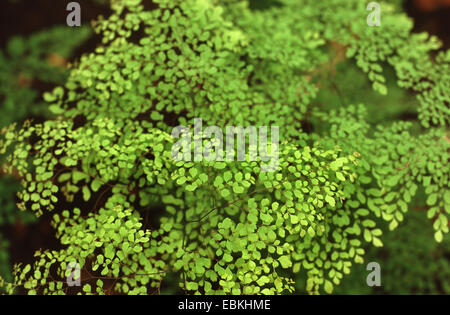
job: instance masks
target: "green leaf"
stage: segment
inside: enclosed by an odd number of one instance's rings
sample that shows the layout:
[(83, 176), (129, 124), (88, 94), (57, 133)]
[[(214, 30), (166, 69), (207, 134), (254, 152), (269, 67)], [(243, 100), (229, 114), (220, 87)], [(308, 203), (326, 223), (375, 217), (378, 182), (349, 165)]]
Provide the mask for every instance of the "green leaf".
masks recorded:
[(325, 280), (324, 288), (326, 293), (331, 294), (333, 291), (333, 285), (329, 280)]
[(367, 242), (371, 242), (372, 238), (372, 235), (368, 229), (364, 229), (364, 238), (366, 241)]
[(439, 243), (442, 242), (443, 238), (443, 235), (441, 231), (436, 231), (438, 232), (435, 232), (434, 236), (435, 240)]
[(225, 198), (229, 196), (230, 195), (230, 191), (227, 189), (223, 189), (222, 191), (221, 189), (221, 193), (220, 191), (222, 197)]
[(336, 172), (336, 176), (340, 181), (344, 181), (346, 180), (344, 176), (341, 172)]
[(105, 257), (111, 259), (113, 259), (115, 254), (115, 249), (113, 245), (112, 244), (108, 244), (105, 249)]
[(309, 228), (308, 226), (308, 231), (307, 229), (308, 234), (312, 237), (316, 236), (314, 235), (316, 234), (314, 229), (310, 226)]
[(84, 201), (88, 202), (91, 196), (91, 193), (88, 187), (89, 186), (83, 186), (82, 190), (83, 196)]
[(382, 241), (378, 238), (377, 237), (373, 237), (373, 242), (374, 246), (378, 247), (382, 247), (383, 245)]
[(97, 192), (102, 185), (102, 182), (100, 180), (96, 179), (94, 179), (91, 183), (91, 189), (95, 192)]
[(291, 267), (292, 265), (292, 263), (290, 257), (286, 255), (279, 257), (278, 259), (282, 267), (282, 268), (286, 269)]
[(83, 287), (83, 291), (87, 293), (90, 293), (91, 292), (91, 288), (90, 284), (85, 284)]
[(336, 203), (334, 198), (329, 195), (326, 195), (325, 200), (327, 202), (333, 207), (335, 207)]

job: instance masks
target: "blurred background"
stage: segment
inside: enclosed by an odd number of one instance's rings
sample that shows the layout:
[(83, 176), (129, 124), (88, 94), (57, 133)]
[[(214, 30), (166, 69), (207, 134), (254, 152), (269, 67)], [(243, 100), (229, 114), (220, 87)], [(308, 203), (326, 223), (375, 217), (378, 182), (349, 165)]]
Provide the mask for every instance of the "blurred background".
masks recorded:
[[(42, 93), (64, 83), (71, 61), (77, 60), (82, 54), (93, 50), (101, 42), (90, 29), (90, 21), (100, 15), (107, 16), (110, 12), (105, 0), (78, 0), (82, 8), (82, 28), (71, 28), (66, 25), (66, 6), (69, 1), (41, 0), (0, 0), (0, 129), (14, 122), (19, 124), (28, 119), (41, 122), (50, 116), (42, 98)], [(336, 289), (335, 293), (342, 294), (450, 294), (450, 241), (448, 237), (440, 244), (434, 242), (432, 226), (426, 216), (426, 208), (423, 195), (419, 193), (404, 221), (394, 232), (384, 232), (384, 248), (368, 248), (365, 264), (353, 266), (352, 271)], [(12, 265), (19, 262), (32, 263), (34, 252), (40, 248), (58, 249), (59, 244), (49, 223), (51, 218), (48, 214), (36, 220), (31, 213), (18, 211), (15, 196), (20, 187), (18, 178), (0, 174), (0, 275), (10, 281)], [(343, 94), (349, 97), (348, 102), (354, 101), (375, 104), (370, 115), (373, 124), (388, 123), (390, 119), (401, 119), (415, 122), (417, 118), (414, 96), (396, 86), (394, 73), (387, 73), (390, 93), (388, 98), (373, 94), (356, 93), (370, 87), (370, 83), (362, 72), (351, 63), (345, 61), (338, 65), (335, 81)], [(415, 22), (415, 32), (425, 31), (440, 38), (445, 49), (450, 48), (450, 0), (390, 0), (402, 8)], [(381, 267), (381, 287), (371, 288), (366, 285), (366, 264), (370, 261), (378, 262)], [(318, 96), (324, 102), (333, 96), (325, 90)], [(299, 288), (297, 293), (305, 293)]]

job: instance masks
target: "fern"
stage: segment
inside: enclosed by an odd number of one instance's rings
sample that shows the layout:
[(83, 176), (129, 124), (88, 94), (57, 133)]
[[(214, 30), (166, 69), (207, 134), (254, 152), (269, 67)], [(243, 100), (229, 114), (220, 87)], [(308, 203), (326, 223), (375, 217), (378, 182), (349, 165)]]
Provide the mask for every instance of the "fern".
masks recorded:
[[(431, 53), (441, 47), (438, 40), (425, 34), (411, 34), (412, 22), (393, 4), (382, 2), (382, 26), (367, 27), (365, 3), (357, 0), (344, 1), (282, 0), (256, 5), (254, 1), (170, 0), (147, 1), (135, 0), (111, 1), (112, 15), (95, 21), (94, 28), (102, 37), (102, 45), (75, 64), (65, 84), (43, 95), (55, 117), (40, 124), (25, 123), (20, 129), (12, 125), (3, 132), (2, 151), (7, 157), (5, 169), (22, 177), (19, 207), (40, 215), (47, 211), (55, 212), (53, 223), (64, 249), (59, 251), (37, 251), (34, 265), (16, 265), (14, 282), (7, 285), (9, 291), (22, 286), (30, 294), (72, 293), (65, 280), (70, 273), (66, 266), (73, 261), (81, 265), (83, 286), (79, 293), (96, 294), (114, 293), (145, 294), (158, 293), (162, 282), (174, 274), (180, 289), (187, 293), (216, 294), (270, 294), (293, 293), (299, 287), (310, 293), (332, 293), (355, 263), (364, 263), (365, 246), (383, 247), (382, 234), (377, 217), (386, 221), (393, 231), (402, 221), (417, 190), (424, 187), (435, 239), (440, 243), (448, 229), (450, 191), (448, 187), (449, 51), (440, 51), (434, 59)], [(176, 125), (192, 126), (196, 116), (215, 126), (280, 126), (281, 145), (271, 144), (271, 151), (280, 153), (278, 168), (273, 172), (260, 172), (262, 160), (230, 161), (176, 161), (170, 156), (174, 138), (169, 134)], [(366, 89), (364, 93), (379, 93), (388, 101), (389, 92), (384, 72), (394, 71), (398, 86), (415, 92), (421, 128), (395, 118), (387, 125), (374, 125), (367, 116), (372, 104), (320, 102), (327, 84), (323, 77), (333, 77), (336, 66), (345, 57), (367, 76), (373, 90)], [(306, 281), (300, 284), (294, 282), (297, 273), (305, 273)]]

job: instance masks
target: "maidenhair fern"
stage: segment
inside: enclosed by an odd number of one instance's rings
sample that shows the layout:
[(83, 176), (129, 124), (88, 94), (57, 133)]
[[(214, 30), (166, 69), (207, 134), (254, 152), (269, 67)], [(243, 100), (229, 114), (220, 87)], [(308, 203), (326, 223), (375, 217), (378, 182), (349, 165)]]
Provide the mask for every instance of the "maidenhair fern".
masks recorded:
[(76, 48), (90, 36), (91, 32), (88, 28), (81, 28), (76, 31), (63, 26), (59, 26), (38, 32), (27, 38), (15, 36), (8, 41), (5, 51), (0, 51), (0, 96), (2, 108), (2, 114), (0, 118), (0, 127), (2, 128), (15, 121), (22, 121), (27, 115), (44, 116), (48, 115), (48, 110), (41, 98), (39, 90), (45, 84), (61, 84), (65, 82), (67, 75), (65, 68), (67, 61), (73, 54)]
[[(187, 293), (216, 294), (274, 294), (294, 292), (298, 286), (311, 293), (331, 292), (351, 270), (353, 263), (364, 263), (365, 245), (383, 247), (382, 231), (374, 219), (382, 217), (393, 231), (400, 223), (418, 189), (425, 189), (435, 240), (440, 243), (447, 232), (450, 201), (448, 162), (450, 143), (448, 134), (450, 77), (450, 52), (441, 50), (433, 59), (432, 52), (441, 47), (436, 38), (423, 34), (411, 34), (412, 23), (393, 3), (381, 1), (382, 19), (381, 27), (369, 27), (366, 22), (366, 2), (358, 0), (339, 1), (293, 0), (266, 1), (258, 6), (255, 1), (173, 0), (111, 0), (112, 16), (96, 20), (93, 27), (102, 37), (102, 45), (74, 65), (65, 84), (43, 95), (55, 117), (42, 123), (27, 122), (20, 128), (13, 125), (3, 130), (1, 149), (6, 158), (4, 169), (20, 175), (23, 189), (19, 194), (21, 209), (40, 215), (48, 211), (55, 212), (53, 224), (63, 249), (38, 251), (34, 265), (16, 265), (14, 282), (5, 285), (10, 292), (23, 287), (30, 294), (56, 294), (75, 292), (99, 294), (112, 293), (145, 294), (157, 293), (169, 274), (176, 275), (179, 288)], [(175, 140), (170, 133), (178, 125), (192, 126), (196, 117), (223, 129), (227, 126), (279, 126), (281, 143), (270, 147), (279, 154), (278, 168), (273, 172), (261, 172), (262, 160), (230, 161), (175, 161), (170, 153)], [(398, 120), (379, 127), (370, 123), (367, 109), (372, 104), (320, 103), (318, 95), (327, 83), (324, 77), (331, 74), (345, 57), (357, 65), (370, 81), (375, 92), (390, 98), (384, 72), (393, 69), (399, 86), (416, 94), (421, 133), (411, 132), (411, 123)], [(75, 291), (66, 282), (71, 262), (80, 264), (82, 289)], [(306, 273), (306, 283), (294, 283), (295, 274)]]

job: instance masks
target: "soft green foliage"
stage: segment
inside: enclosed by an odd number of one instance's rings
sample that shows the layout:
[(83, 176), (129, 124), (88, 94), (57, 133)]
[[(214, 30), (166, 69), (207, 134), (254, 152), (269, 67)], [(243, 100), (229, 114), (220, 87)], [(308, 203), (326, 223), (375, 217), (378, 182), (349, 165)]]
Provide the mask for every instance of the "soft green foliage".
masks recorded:
[(15, 198), (15, 194), (20, 190), (20, 186), (17, 180), (7, 177), (5, 177), (0, 179), (0, 191), (2, 191), (2, 195), (0, 197), (0, 205), (1, 209), (0, 216), (0, 227), (8, 224), (12, 224), (19, 220), (26, 224), (34, 221), (35, 217), (32, 213), (28, 212), (21, 212), (17, 211), (17, 205), (13, 202)]
[[(68, 73), (66, 65), (67, 59), (73, 56), (74, 52), (92, 33), (89, 28), (82, 28), (75, 31), (63, 26), (58, 26), (35, 33), (28, 37), (15, 36), (8, 40), (5, 51), (0, 51), (0, 127), (2, 128), (16, 121), (20, 122), (29, 117), (48, 117), (49, 111), (41, 95), (41, 90), (50, 86), (56, 86), (62, 84), (66, 81)], [(15, 195), (20, 189), (19, 181), (15, 178), (2, 175), (0, 179), (0, 189), (2, 193), (0, 197), (0, 228), (17, 223), (26, 224), (34, 221), (35, 217), (32, 213), (18, 211), (16, 204)], [(0, 274), (10, 281), (11, 275), (7, 242), (3, 239), (0, 243)]]
[[(100, 277), (85, 278), (84, 281), (94, 281), (96, 290), (91, 292), (92, 286), (86, 283), (83, 287), (84, 293), (94, 293), (103, 294), (103, 280), (121, 277), (120, 286), (120, 292), (132, 294), (146, 292), (146, 285), (158, 281), (158, 272), (152, 273), (156, 270), (160, 270), (165, 264), (161, 261), (149, 261), (145, 251), (149, 246), (150, 232), (140, 230), (142, 223), (138, 222), (139, 218), (130, 211), (119, 208), (108, 210), (100, 209), (97, 214), (91, 214), (86, 218), (80, 218), (80, 210), (75, 208), (72, 215), (67, 211), (63, 211), (62, 216), (55, 216), (54, 224), (63, 245), (70, 245), (67, 250), (37, 252), (35, 256), (41, 259), (34, 265), (32, 279), (22, 280), (31, 269), (30, 265), (25, 266), (21, 275), (15, 285), (23, 285), (31, 293), (35, 293), (42, 288), (42, 294), (60, 294), (67, 290), (66, 284), (61, 281), (49, 280), (50, 269), (55, 263), (60, 264), (64, 272), (60, 275), (63, 279), (71, 274), (71, 270), (67, 270), (67, 262), (78, 261), (82, 262), (81, 268), (88, 258), (93, 259), (88, 263), (92, 264), (92, 271), (100, 271)], [(74, 281), (80, 276), (74, 275)], [(95, 251), (101, 249), (99, 253)], [(111, 278), (106, 278), (110, 274)]]
[(9, 259), (9, 243), (5, 240), (1, 234), (0, 235), (0, 275), (1, 273), (0, 280), (0, 289), (4, 288), (3, 287), (3, 282), (2, 284), (3, 278), (7, 281), (11, 281), (13, 280), (11, 275), (12, 275), (10, 268)]
[[(17, 191), (20, 191), (20, 186), (18, 180), (8, 177), (0, 177), (0, 190), (2, 193), (0, 197), (0, 228), (17, 223), (22, 224), (28, 224), (35, 221), (35, 217), (32, 212), (19, 211), (15, 202)], [(9, 252), (9, 242), (5, 239), (0, 232), (0, 277), (4, 277), (8, 281), (12, 281), (12, 269), (9, 260), (10, 257)]]
[(0, 127), (3, 127), (15, 121), (20, 121), (31, 115), (45, 116), (48, 112), (47, 108), (41, 98), (39, 87), (63, 84), (67, 76), (67, 72), (63, 64), (65, 59), (70, 58), (77, 47), (88, 38), (91, 32), (89, 28), (82, 28), (75, 31), (63, 26), (59, 26), (36, 33), (28, 38), (16, 36), (9, 40), (5, 51), (0, 51), (0, 98), (1, 106)]
[[(144, 9), (140, 0), (112, 1), (113, 15), (96, 21), (95, 28), (103, 37), (103, 45), (81, 59), (71, 72), (66, 84), (44, 95), (56, 117), (41, 124), (26, 123), (21, 129), (11, 125), (4, 133), (1, 149), (7, 156), (6, 169), (22, 177), (21, 207), (40, 215), (45, 211), (55, 211), (54, 224), (64, 250), (38, 252), (35, 264), (16, 267), (13, 287), (23, 286), (30, 293), (67, 293), (66, 265), (77, 261), (82, 267), (82, 293), (120, 292), (134, 294), (157, 293), (168, 272), (177, 274), (180, 288), (188, 294), (275, 294), (292, 292), (299, 286), (309, 293), (332, 292), (355, 263), (363, 263), (366, 246), (383, 247), (382, 232), (377, 218), (385, 220), (393, 231), (403, 220), (409, 204), (419, 188), (424, 188), (435, 240), (440, 243), (447, 232), (450, 201), (448, 162), (450, 145), (447, 133), (449, 118), (449, 52), (441, 51), (434, 61), (429, 53), (440, 46), (436, 39), (423, 34), (411, 34), (412, 23), (390, 3), (383, 3), (382, 27), (367, 27), (365, 2), (357, 0), (341, 1), (292, 0), (268, 1), (255, 6), (255, 1), (158, 0), (155, 7)], [(281, 144), (270, 148), (279, 152), (279, 166), (275, 172), (260, 172), (261, 161), (229, 162), (214, 161), (176, 162), (171, 157), (171, 128), (179, 124), (192, 125), (194, 117), (200, 117), (210, 126), (280, 126)], [(331, 45), (338, 45), (369, 79), (375, 92), (390, 97), (383, 69), (392, 67), (401, 88), (413, 89), (417, 96), (421, 132), (413, 132), (412, 124), (397, 119), (384, 126), (371, 124), (367, 116), (369, 104), (319, 103), (323, 76), (332, 74), (336, 61)], [(294, 284), (298, 272), (306, 274), (306, 281)]]
[(382, 286), (371, 288), (362, 281), (368, 274), (364, 266), (357, 266), (348, 277), (344, 279), (341, 285), (337, 288), (336, 293), (341, 294), (367, 294), (371, 293), (386, 294), (450, 294), (449, 280), (450, 276), (450, 263), (448, 259), (450, 252), (449, 234), (448, 233), (442, 243), (438, 243), (429, 241), (433, 234), (432, 226), (424, 226), (423, 222), (426, 218), (426, 213), (420, 209), (415, 209), (405, 214), (405, 222), (393, 233), (388, 233), (384, 238), (385, 246), (380, 248), (369, 248), (366, 256), (369, 261), (379, 262), (381, 266)]

